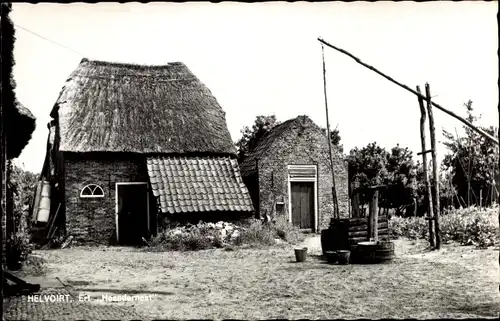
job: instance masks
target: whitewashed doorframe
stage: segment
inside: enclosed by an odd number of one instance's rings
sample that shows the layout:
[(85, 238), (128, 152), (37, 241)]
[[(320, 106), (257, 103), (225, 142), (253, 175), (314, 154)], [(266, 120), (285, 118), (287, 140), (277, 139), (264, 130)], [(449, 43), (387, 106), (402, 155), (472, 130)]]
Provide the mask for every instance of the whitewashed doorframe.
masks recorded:
[[(291, 186), (292, 182), (310, 182), (314, 183), (314, 231), (317, 232), (319, 224), (318, 211), (318, 188), (317, 175), (318, 177), (317, 165), (288, 165), (287, 169), (288, 191), (288, 219), (291, 224), (293, 224), (292, 219), (292, 199)], [(290, 177), (290, 169), (310, 169), (315, 168), (315, 173), (314, 177)]]

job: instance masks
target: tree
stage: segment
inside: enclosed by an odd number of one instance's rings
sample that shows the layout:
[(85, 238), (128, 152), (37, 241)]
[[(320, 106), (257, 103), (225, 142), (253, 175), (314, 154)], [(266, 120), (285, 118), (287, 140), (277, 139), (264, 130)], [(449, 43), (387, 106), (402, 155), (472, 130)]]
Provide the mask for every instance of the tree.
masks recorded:
[[(491, 204), (493, 197), (491, 197), (492, 193), (496, 188), (496, 184), (498, 172), (498, 148), (495, 144), (478, 134), (467, 126), (464, 126), (465, 132), (465, 137), (460, 137), (449, 132), (443, 129), (443, 134), (446, 141), (443, 142), (449, 151), (443, 161), (443, 169), (451, 171), (451, 180), (456, 189), (457, 195), (467, 206), (475, 204), (479, 204), (479, 196), (481, 189), (487, 192), (483, 197), (483, 205)], [(481, 118), (474, 115), (474, 110), (472, 106), (472, 101), (468, 101), (464, 106), (467, 111), (467, 120), (474, 124)], [(491, 126), (489, 128), (481, 127), (480, 128), (491, 135), (496, 136), (497, 129)]]
[(392, 148), (391, 152), (388, 156), (387, 167), (387, 179), (386, 181), (389, 186), (387, 190), (386, 200), (389, 208), (397, 208), (399, 213), (409, 204), (413, 204), (413, 198), (417, 196), (417, 167), (413, 160), (412, 152), (407, 147), (403, 148), (398, 145)]
[[(396, 208), (398, 214), (402, 214), (406, 207), (413, 204), (413, 198), (418, 196), (418, 162), (416, 165), (413, 159), (412, 152), (406, 147), (394, 146), (389, 153), (386, 149), (379, 146), (374, 142), (361, 149), (355, 148), (351, 150), (348, 157), (349, 165), (349, 174), (351, 182), (357, 182), (359, 187), (367, 187), (375, 185), (387, 185), (387, 187), (382, 189), (379, 198), (380, 206), (387, 208)], [(365, 195), (361, 195), (360, 203), (365, 204), (368, 200)]]
[(387, 177), (387, 168), (388, 154), (386, 150), (378, 145), (374, 142), (367, 145), (367, 146), (360, 149), (356, 147), (350, 151), (348, 158), (349, 166), (349, 171), (353, 181), (357, 181), (362, 186), (377, 185), (382, 184)]
[[(330, 134), (332, 146), (335, 146), (342, 154), (344, 151), (343, 146), (344, 145), (340, 144), (341, 138), (338, 128), (334, 128), (336, 129), (331, 130)], [(327, 132), (326, 128), (321, 128), (324, 133), (326, 134)]]
[(242, 137), (236, 142), (236, 146), (238, 151), (238, 161), (240, 165), (249, 154), (258, 144), (262, 138), (273, 128), (281, 123), (277, 120), (275, 115), (270, 115), (268, 116), (257, 116), (254, 123), (252, 127), (245, 126), (241, 131)]
[[(349, 181), (355, 183), (360, 187), (365, 187), (382, 184), (387, 178), (387, 170), (388, 152), (383, 148), (379, 146), (374, 142), (360, 149), (356, 147), (350, 151), (348, 157), (349, 177)], [(361, 204), (366, 204), (368, 200), (365, 195), (361, 194), (360, 199)]]

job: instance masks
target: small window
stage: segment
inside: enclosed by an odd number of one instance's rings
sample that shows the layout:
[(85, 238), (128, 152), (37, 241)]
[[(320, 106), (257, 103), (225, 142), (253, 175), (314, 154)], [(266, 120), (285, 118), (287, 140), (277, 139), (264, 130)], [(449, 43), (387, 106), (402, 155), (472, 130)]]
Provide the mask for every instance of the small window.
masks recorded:
[(102, 188), (99, 186), (95, 184), (88, 184), (90, 185), (86, 185), (81, 191), (80, 196), (82, 198), (95, 198), (104, 197), (104, 193)]

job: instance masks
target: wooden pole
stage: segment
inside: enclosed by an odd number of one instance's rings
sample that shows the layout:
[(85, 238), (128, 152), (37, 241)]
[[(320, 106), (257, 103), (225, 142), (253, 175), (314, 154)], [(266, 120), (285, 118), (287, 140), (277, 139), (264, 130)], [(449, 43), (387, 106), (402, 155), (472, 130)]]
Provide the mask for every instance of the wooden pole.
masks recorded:
[(353, 197), (352, 212), (352, 217), (361, 217), (360, 212), (359, 195), (359, 193), (357, 192), (355, 192)]
[(417, 217), (417, 207), (418, 205), (417, 200), (414, 196), (413, 200), (414, 206), (414, 217)]
[(369, 212), (369, 216), (368, 220), (369, 224), (369, 233), (368, 233), (370, 240), (377, 241), (378, 241), (378, 192), (377, 188), (373, 187), (372, 187), (368, 190), (370, 197)]
[[(391, 77), (381, 72), (375, 68), (361, 61), (361, 60), (350, 53), (342, 49), (330, 44), (322, 39), (318, 37), (318, 41), (326, 45), (331, 48), (336, 50), (348, 56), (353, 59), (358, 63), (367, 68), (371, 70), (395, 84), (421, 98), (425, 100), (427, 98), (418, 93), (407, 86), (395, 80)], [(488, 133), (482, 130), (469, 122), (463, 118), (448, 110), (438, 104), (434, 102), (430, 102), (433, 106), (445, 113), (460, 121), (475, 131), (482, 136), (490, 140), (499, 146), (499, 143), (497, 139)]]
[(480, 196), (479, 203), (480, 203), (479, 205), (481, 209), (482, 207), (483, 199), (482, 194), (483, 190), (481, 187), (480, 192)]
[(379, 218), (378, 211), (378, 196), (379, 192), (376, 188), (373, 192), (372, 204), (373, 220), (374, 224), (373, 235), (374, 241), (377, 242), (378, 240), (378, 216)]
[[(420, 125), (422, 156), (424, 176), (426, 186), (428, 203), (428, 217), (434, 217), (433, 210), (433, 202), (432, 191), (429, 179), (428, 170), (427, 165), (428, 167), (427, 157), (425, 152), (426, 150), (426, 137), (425, 133), (426, 111), (424, 106), (424, 102), (421, 95), (419, 95), (418, 100), (421, 113)], [(431, 247), (435, 247), (433, 221), (428, 219), (429, 231), (429, 242)], [(420, 94), (420, 88), (418, 85), (416, 88), (418, 93)]]
[(335, 177), (333, 161), (331, 137), (329, 122), (328, 107), (327, 95), (326, 76), (326, 69), (324, 55), (324, 48), (322, 44), (323, 72), (324, 88), (325, 108), (326, 112), (327, 132), (329, 151), (331, 168), (332, 182), (332, 193), (334, 209), (334, 217), (339, 219), (339, 209), (337, 196), (336, 189)]
[(434, 191), (434, 223), (435, 227), (436, 247), (439, 251), (441, 244), (441, 236), (439, 220), (440, 212), (440, 185), (438, 169), (437, 156), (437, 150), (435, 134), (435, 127), (432, 109), (430, 87), (428, 83), (426, 83), (427, 108), (429, 117), (429, 123), (431, 143), (431, 147), (433, 151), (432, 156), (433, 167)]

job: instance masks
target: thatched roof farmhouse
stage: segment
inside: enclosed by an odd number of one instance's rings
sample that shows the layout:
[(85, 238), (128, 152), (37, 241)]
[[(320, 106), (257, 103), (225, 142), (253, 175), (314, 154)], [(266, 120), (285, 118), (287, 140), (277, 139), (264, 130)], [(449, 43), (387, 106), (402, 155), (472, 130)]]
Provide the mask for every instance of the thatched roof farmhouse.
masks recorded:
[(160, 66), (144, 66), (97, 61), (83, 60), (66, 82), (50, 114), (54, 119), (49, 126), (48, 155), (43, 173), (50, 180), (54, 189), (51, 216), (55, 215), (59, 202), (66, 232), (80, 241), (104, 243), (112, 242), (131, 243), (155, 233), (165, 220), (209, 220), (222, 217), (235, 218), (254, 212), (250, 197), (241, 177), (236, 159), (236, 151), (226, 124), (225, 113), (207, 87), (181, 62)]
[[(259, 143), (243, 162), (241, 166), (241, 172), (244, 180), (248, 187), (258, 216), (271, 218), (281, 215), (285, 216), (291, 223), (305, 230), (317, 232), (328, 227), (330, 220), (333, 216), (332, 175), (327, 136), (322, 129), (318, 126), (307, 116), (299, 116), (274, 127)], [(349, 217), (348, 173), (347, 163), (341, 152), (333, 148), (333, 164), (338, 202), (341, 217)]]

